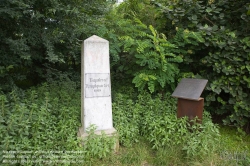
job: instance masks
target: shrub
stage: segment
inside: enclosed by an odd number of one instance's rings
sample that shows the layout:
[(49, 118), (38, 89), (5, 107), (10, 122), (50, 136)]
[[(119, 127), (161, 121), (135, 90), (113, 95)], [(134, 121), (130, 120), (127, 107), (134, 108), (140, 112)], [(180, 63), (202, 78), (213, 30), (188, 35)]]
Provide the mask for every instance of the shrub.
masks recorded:
[(218, 126), (213, 124), (209, 113), (205, 111), (203, 117), (203, 124), (195, 123), (192, 126), (186, 117), (182, 118), (176, 118), (176, 99), (172, 98), (170, 94), (154, 96), (153, 97), (145, 91), (138, 95), (136, 100), (127, 99), (129, 96), (118, 93), (113, 96), (116, 96), (113, 104), (114, 122), (114, 127), (118, 130), (119, 134), (120, 143), (125, 146), (131, 146), (141, 136), (145, 137), (151, 144), (152, 148), (158, 150), (164, 148), (168, 149), (169, 148), (178, 147), (181, 149), (183, 156), (190, 159), (193, 157), (198, 158), (202, 158), (215, 151), (217, 142), (219, 137), (219, 133)]
[(110, 153), (114, 151), (115, 140), (116, 141), (115, 137), (107, 137), (104, 132), (99, 135), (97, 135), (94, 133), (97, 127), (95, 125), (91, 125), (87, 130), (87, 132), (88, 136), (86, 138), (83, 143), (83, 148), (84, 152), (83, 155), (85, 160), (89, 160), (95, 158), (99, 158), (99, 159), (107, 157), (107, 155), (112, 154)]
[[(19, 152), (30, 151), (33, 153), (27, 154), (29, 158), (22, 159), (29, 165), (34, 164), (34, 160), (40, 157), (41, 161), (35, 164), (44, 165), (44, 161), (49, 161), (51, 165), (74, 165), (74, 161), (77, 160), (75, 166), (82, 162), (86, 164), (91, 164), (92, 160), (98, 158), (104, 158), (112, 152), (114, 147), (114, 139), (109, 137), (108, 139), (103, 133), (100, 137), (94, 134), (94, 127), (89, 128), (88, 136), (83, 147), (79, 145), (82, 143), (77, 137), (77, 131), (81, 125), (80, 122), (80, 89), (77, 89), (78, 84), (65, 78), (59, 81), (53, 81), (49, 84), (44, 84), (37, 87), (34, 87), (26, 91), (16, 88), (10, 93), (6, 94), (0, 93), (0, 150), (0, 161), (2, 164), (3, 158), (3, 151), (12, 151)], [(72, 151), (76, 153), (66, 153), (66, 151)], [(64, 163), (59, 163), (58, 160), (67, 162)], [(44, 151), (40, 153), (34, 153), (37, 151)], [(55, 151), (61, 152), (56, 155)], [(49, 154), (50, 150), (53, 152)], [(16, 163), (20, 163), (21, 160)]]
[[(162, 1), (161, 3), (155, 2), (154, 3), (161, 13), (162, 22), (166, 22), (165, 31), (168, 38), (174, 38), (176, 33), (176, 28), (188, 29), (190, 31), (197, 31), (201, 33), (204, 40), (204, 42), (197, 45), (190, 43), (190, 45), (185, 45), (184, 48), (188, 47), (191, 54), (186, 54), (183, 61), (182, 68), (180, 68), (180, 72), (190, 72), (209, 80), (207, 87), (208, 92), (206, 98), (206, 109), (213, 114), (221, 115), (225, 115), (224, 124), (232, 124), (239, 127), (249, 126), (250, 109), (249, 90), (250, 66), (249, 62), (250, 58), (250, 45), (249, 32), (250, 18), (249, 1), (245, 0), (235, 1), (199, 1), (187, 0), (185, 1)], [(174, 42), (179, 48), (183, 48), (183, 44)]]

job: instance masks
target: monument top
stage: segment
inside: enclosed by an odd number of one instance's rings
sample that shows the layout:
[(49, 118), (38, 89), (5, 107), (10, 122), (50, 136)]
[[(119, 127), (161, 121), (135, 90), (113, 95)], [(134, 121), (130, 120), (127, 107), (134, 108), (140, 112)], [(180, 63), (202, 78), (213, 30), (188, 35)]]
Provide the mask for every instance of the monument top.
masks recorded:
[(95, 35), (94, 35), (90, 37), (83, 41), (86, 42), (100, 42), (107, 43), (108, 41), (107, 40)]
[(193, 100), (197, 100), (197, 102), (200, 98), (200, 96), (206, 85), (208, 81), (209, 80), (203, 79), (197, 79), (183, 78), (175, 90), (172, 95), (174, 97), (186, 99)]

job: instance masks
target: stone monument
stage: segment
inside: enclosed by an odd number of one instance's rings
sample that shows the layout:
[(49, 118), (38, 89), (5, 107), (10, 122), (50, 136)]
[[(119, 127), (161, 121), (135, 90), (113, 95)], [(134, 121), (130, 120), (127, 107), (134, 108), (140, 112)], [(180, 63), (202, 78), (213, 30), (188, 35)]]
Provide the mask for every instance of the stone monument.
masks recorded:
[(84, 41), (82, 45), (81, 62), (81, 120), (82, 126), (79, 130), (78, 135), (79, 137), (83, 138), (87, 136), (86, 130), (91, 124), (96, 125), (97, 128), (95, 133), (100, 135), (102, 131), (109, 136), (113, 136), (117, 133), (113, 126), (112, 114), (111, 91), (110, 72), (109, 49), (109, 42), (106, 40), (95, 35), (93, 35)]

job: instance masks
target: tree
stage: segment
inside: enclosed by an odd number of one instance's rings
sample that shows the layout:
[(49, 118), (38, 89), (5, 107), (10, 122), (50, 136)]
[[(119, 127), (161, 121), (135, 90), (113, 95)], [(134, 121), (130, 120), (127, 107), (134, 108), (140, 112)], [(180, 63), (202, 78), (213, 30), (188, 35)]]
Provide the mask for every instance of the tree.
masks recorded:
[(183, 28), (192, 31), (200, 31), (205, 41), (194, 47), (194, 45), (190, 45), (189, 47), (193, 54), (187, 55), (184, 59), (181, 72), (191, 72), (195, 75), (208, 79), (209, 81), (207, 88), (208, 92), (206, 96), (206, 101), (207, 105), (206, 109), (217, 115), (226, 115), (225, 124), (229, 124), (231, 123), (237, 126), (249, 125), (250, 115), (250, 93), (249, 89), (250, 85), (250, 37), (250, 20), (249, 1), (245, 0), (235, 1), (229, 0), (201, 1), (188, 0), (184, 1), (165, 1), (165, 3), (154, 3), (161, 10), (165, 22), (166, 20), (165, 30), (170, 38), (174, 36), (176, 28)]
[[(250, 93), (249, 89), (250, 85), (250, 15), (250, 4), (248, 0), (232, 1), (234, 0), (187, 0), (183, 1), (169, 0), (135, 0), (137, 1), (128, 0), (123, 3), (117, 8), (113, 14), (111, 13), (106, 22), (107, 33), (102, 33), (111, 43), (111, 54), (115, 62), (112, 69), (116, 75), (123, 77), (123, 80), (129, 80), (135, 84), (139, 89), (146, 88), (152, 91), (171, 91), (170, 86), (175, 86), (178, 79), (185, 77), (205, 78), (209, 80), (205, 93), (206, 109), (215, 115), (222, 115), (228, 117), (223, 121), (227, 124), (233, 124), (237, 126), (244, 126), (249, 125), (250, 117)], [(166, 56), (170, 51), (174, 56), (183, 59), (183, 62), (179, 61), (172, 62), (168, 60), (169, 56)], [(174, 66), (171, 70), (165, 70), (158, 64), (170, 64)], [(167, 43), (171, 43), (175, 48), (163, 46)], [(151, 13), (149, 17), (144, 17), (148, 10)], [(152, 27), (156, 27), (150, 32), (148, 27)], [(152, 35), (155, 29), (159, 33)], [(134, 20), (140, 20), (140, 24)], [(165, 37), (161, 38), (162, 32)], [(158, 45), (156, 41), (161, 41)]]
[[(111, 49), (111, 56), (113, 61), (112, 70), (112, 76), (119, 76), (115, 79), (131, 80), (139, 90), (148, 89), (151, 93), (156, 92), (166, 93), (166, 91), (173, 90), (177, 83), (179, 75), (179, 69), (178, 64), (182, 62), (185, 54), (189, 54), (188, 49), (184, 46), (192, 44), (197, 46), (199, 42), (204, 42), (199, 32), (188, 31), (182, 28), (177, 31), (175, 37), (171, 39), (166, 38), (166, 35), (158, 32), (157, 29), (161, 29), (162, 23), (157, 24), (159, 22), (154, 20), (159, 16), (156, 9), (150, 2), (149, 0), (128, 0), (120, 5), (107, 15), (105, 24), (106, 28), (104, 28), (100, 31), (102, 36), (110, 41)], [(145, 17), (144, 12), (149, 11), (152, 15)], [(179, 47), (182, 42), (182, 48)], [(156, 25), (156, 28), (152, 26)]]
[(97, 21), (109, 8), (109, 3), (103, 0), (91, 1), (74, 0), (70, 1), (62, 0), (6, 0), (1, 2), (0, 17), (1, 15), (0, 26), (0, 78), (2, 79), (1, 84), (2, 89), (6, 89), (10, 82), (17, 83), (21, 81), (26, 80), (25, 84), (28, 84), (28, 80), (33, 82), (30, 84), (39, 83), (45, 76), (48, 69), (54, 68), (58, 70), (67, 69), (70, 67), (76, 67), (80, 62), (80, 45), (83, 39), (91, 35), (95, 30), (97, 26)]

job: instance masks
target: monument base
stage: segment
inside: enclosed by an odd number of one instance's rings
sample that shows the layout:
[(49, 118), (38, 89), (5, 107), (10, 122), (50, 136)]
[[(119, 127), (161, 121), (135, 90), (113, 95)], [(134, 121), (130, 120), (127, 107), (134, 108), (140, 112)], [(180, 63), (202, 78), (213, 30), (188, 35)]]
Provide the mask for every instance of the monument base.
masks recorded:
[(198, 117), (198, 121), (196, 122), (200, 123), (202, 122), (202, 118), (204, 103), (204, 99), (200, 97), (198, 101), (185, 99), (179, 98), (178, 99), (178, 103), (177, 116), (178, 118), (186, 116), (190, 119), (188, 120), (193, 120), (196, 116)]
[[(119, 139), (117, 131), (115, 128), (111, 128), (113, 129), (99, 130), (95, 131), (94, 134), (98, 135), (102, 135), (102, 132), (104, 132), (107, 137), (114, 137), (115, 139), (114, 150), (114, 152), (118, 152), (119, 148)], [(88, 133), (84, 132), (84, 130), (82, 126), (80, 129), (79, 127), (79, 130), (77, 134), (80, 139), (81, 137), (82, 141), (83, 139), (82, 146), (84, 146), (84, 140), (88, 137)]]

